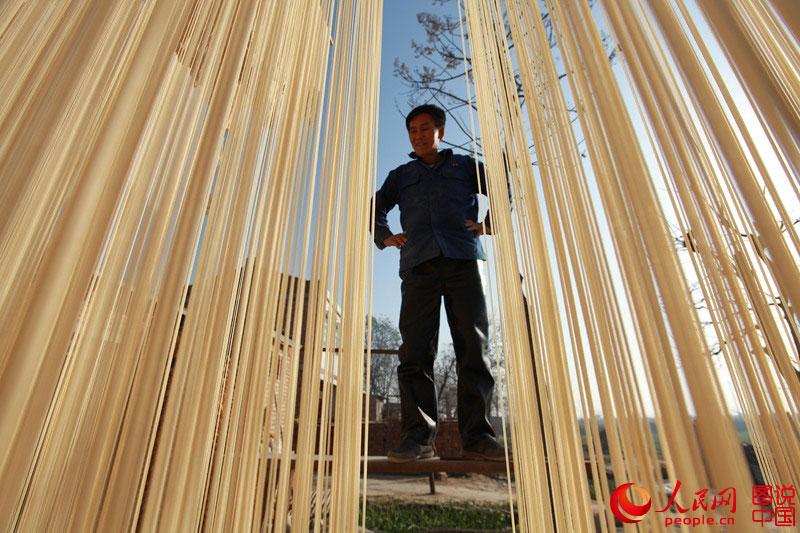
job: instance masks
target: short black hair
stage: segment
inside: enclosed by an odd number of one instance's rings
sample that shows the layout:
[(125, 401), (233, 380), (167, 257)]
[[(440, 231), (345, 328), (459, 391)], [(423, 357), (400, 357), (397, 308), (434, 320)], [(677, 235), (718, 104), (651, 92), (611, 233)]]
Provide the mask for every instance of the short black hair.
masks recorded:
[(411, 120), (417, 116), (423, 114), (427, 114), (432, 117), (435, 127), (440, 128), (444, 128), (446, 121), (446, 115), (444, 110), (435, 105), (429, 104), (425, 104), (416, 107), (410, 111), (405, 120), (407, 130), (409, 129)]

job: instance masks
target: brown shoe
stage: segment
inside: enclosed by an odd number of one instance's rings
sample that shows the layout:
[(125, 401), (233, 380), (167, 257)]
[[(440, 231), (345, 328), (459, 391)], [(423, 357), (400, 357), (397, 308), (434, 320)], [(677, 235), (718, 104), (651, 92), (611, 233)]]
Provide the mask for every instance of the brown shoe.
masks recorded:
[[(462, 449), (462, 458), (467, 459), (503, 462), (506, 460), (506, 449), (494, 439), (485, 439), (474, 445)], [(508, 451), (508, 460), (512, 461), (512, 454)]]
[(424, 459), (432, 458), (434, 455), (433, 447), (429, 445), (420, 444), (410, 439), (406, 439), (400, 446), (388, 452), (387, 458), (389, 462), (396, 463), (404, 463)]

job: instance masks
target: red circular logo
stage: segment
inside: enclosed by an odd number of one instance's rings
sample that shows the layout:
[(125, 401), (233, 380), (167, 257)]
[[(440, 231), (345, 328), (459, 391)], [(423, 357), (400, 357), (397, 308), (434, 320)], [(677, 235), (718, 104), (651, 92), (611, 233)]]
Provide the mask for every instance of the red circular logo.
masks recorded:
[[(621, 521), (625, 523), (635, 523), (641, 521), (650, 509), (652, 503), (652, 499), (648, 491), (641, 487), (629, 482), (619, 486), (612, 492), (610, 499), (610, 507), (614, 515)], [(632, 486), (644, 503), (638, 505), (633, 503), (628, 496), (627, 489)]]

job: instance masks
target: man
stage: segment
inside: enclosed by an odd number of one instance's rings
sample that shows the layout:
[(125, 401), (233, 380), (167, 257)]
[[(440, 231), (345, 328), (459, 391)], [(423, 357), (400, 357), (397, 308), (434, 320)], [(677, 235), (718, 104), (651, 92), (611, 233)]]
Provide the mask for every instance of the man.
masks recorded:
[[(443, 297), (456, 355), (458, 405), (457, 411), (464, 458), (505, 461), (505, 450), (497, 441), (487, 417), (494, 384), (487, 357), (488, 322), (485, 299), (477, 261), (486, 259), (478, 236), (491, 233), (487, 215), (485, 224), (478, 223), (478, 182), (486, 195), (485, 177), (482, 164), (477, 170), (474, 159), (438, 148), (444, 133), (446, 116), (443, 110), (433, 105), (423, 105), (412, 110), (406, 118), (406, 125), (412, 147), (411, 161), (391, 171), (375, 197), (375, 242), (380, 250), (390, 245), (400, 249), (400, 269), (402, 300), (399, 325), (402, 341), (399, 352), (398, 380), (400, 393), (403, 441), (399, 447), (388, 453), (389, 462), (405, 462), (432, 457), (437, 425), (437, 406), (433, 375), (434, 360), (437, 352), (440, 308)], [(395, 205), (399, 206), (403, 232), (394, 235), (387, 223), (387, 214)]]

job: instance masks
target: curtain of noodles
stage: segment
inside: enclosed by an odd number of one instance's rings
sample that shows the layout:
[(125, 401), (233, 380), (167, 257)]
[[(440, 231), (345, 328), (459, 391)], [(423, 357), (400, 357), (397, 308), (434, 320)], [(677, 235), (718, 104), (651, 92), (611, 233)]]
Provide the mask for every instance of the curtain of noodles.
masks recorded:
[[(685, 487), (720, 489), (733, 486), (746, 495), (753, 484), (731, 416), (742, 412), (765, 478), (771, 485), (797, 483), (800, 466), (798, 435), (798, 278), (797, 97), (797, 13), (784, 2), (645, 1), (603, 2), (594, 14), (585, 1), (465, 0), (478, 111), (489, 182), (504, 351), (507, 365), (517, 498), (523, 530), (592, 529), (591, 483), (601, 510), (600, 529), (614, 530), (605, 471), (609, 468), (617, 485), (630, 480), (652, 489), (680, 480)], [(613, 69), (595, 15), (618, 40), (622, 66)], [(505, 197), (508, 174), (516, 209), (510, 214), (497, 199)], [(761, 138), (738, 105), (743, 97), (757, 120)], [(525, 95), (526, 124), (518, 101), (514, 66)], [(655, 509), (667, 505), (662, 490), (651, 490)], [(674, 226), (689, 251), (678, 251)], [(719, 356), (711, 358), (712, 338), (718, 341)], [(603, 428), (607, 441), (606, 458), (599, 435)], [(552, 52), (548, 40), (550, 30), (557, 46)], [(749, 518), (748, 500), (738, 501)], [(695, 308), (700, 293), (705, 314)], [(529, 130), (535, 156), (528, 152)], [(543, 403), (537, 413), (537, 389)], [(590, 479), (582, 466), (587, 457)], [(649, 527), (664, 527), (650, 519)]]
[[(0, 8), (0, 273), (0, 483), (0, 530), (197, 530), (278, 530), (317, 527), (354, 531), (357, 520), (365, 324), (371, 287), (368, 197), (374, 187), (381, 2), (308, 0), (294, 2), (176, 1), (6, 1)], [(335, 415), (338, 431), (328, 429)]]
[[(374, 187), (381, 2), (346, 0), (282, 2), (188, 1), (108, 2), (28, 0), (0, 4), (0, 383), (0, 527), (4, 530), (355, 530), (357, 526), (364, 388), (364, 331), (371, 291), (369, 196)], [(691, 489), (736, 487), (746, 495), (752, 481), (731, 416), (742, 413), (767, 483), (800, 484), (798, 345), (798, 123), (798, 11), (788, 2), (649, 0), (601, 3), (602, 25), (618, 42), (619, 64), (611, 65), (599, 26), (586, 1), (464, 0), (494, 227), (492, 274), (497, 278), (520, 525), (523, 530), (582, 530), (616, 528), (608, 504), (611, 485), (631, 481), (651, 489), (656, 509), (667, 504), (661, 485), (678, 480)], [(526, 100), (518, 99), (514, 68)], [(510, 185), (515, 210), (504, 203)]]

